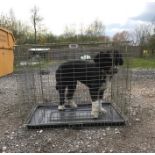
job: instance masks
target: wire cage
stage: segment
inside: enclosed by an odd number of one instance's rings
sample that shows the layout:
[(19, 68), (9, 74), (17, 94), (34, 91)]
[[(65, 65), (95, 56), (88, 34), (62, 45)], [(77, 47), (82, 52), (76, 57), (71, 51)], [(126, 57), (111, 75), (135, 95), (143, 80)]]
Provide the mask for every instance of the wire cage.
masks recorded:
[[(124, 42), (119, 44), (107, 43), (100, 43), (58, 44), (36, 45), (23, 45), (15, 47), (15, 70), (17, 77), (18, 90), (21, 115), (25, 118), (29, 114), (26, 124), (29, 127), (36, 127), (72, 125), (118, 125), (125, 124), (128, 119), (128, 107), (130, 103), (130, 79), (129, 60), (128, 43)], [(81, 72), (77, 75), (77, 71), (74, 65), (69, 67), (72, 67), (72, 71), (71, 75), (75, 74), (73, 77), (68, 77), (72, 82), (72, 78), (76, 79), (76, 88), (72, 100), (77, 104), (77, 108), (74, 109), (67, 105), (67, 100), (65, 100), (65, 110), (61, 111), (57, 109), (60, 101), (60, 95), (58, 90), (56, 90), (56, 73), (59, 67), (63, 64), (67, 62), (86, 62), (86, 64), (94, 64), (94, 60), (95, 56), (101, 52), (106, 53), (110, 51), (110, 55), (112, 59), (111, 68), (114, 68), (114, 51), (116, 50), (121, 54), (124, 63), (118, 67), (117, 72), (113, 71), (108, 74), (104, 73), (104, 85), (105, 89), (102, 97), (102, 101), (101, 105), (106, 109), (107, 113), (98, 117), (97, 119), (92, 118), (91, 114), (92, 102), (88, 81), (91, 80), (87, 71), (90, 69), (92, 72), (95, 70), (85, 65), (85, 69), (86, 73)], [(85, 77), (86, 83), (76, 77), (78, 76)], [(66, 96), (69, 88), (66, 87), (64, 96)], [(99, 66), (94, 69), (98, 70)], [(95, 77), (96, 73), (92, 74)]]

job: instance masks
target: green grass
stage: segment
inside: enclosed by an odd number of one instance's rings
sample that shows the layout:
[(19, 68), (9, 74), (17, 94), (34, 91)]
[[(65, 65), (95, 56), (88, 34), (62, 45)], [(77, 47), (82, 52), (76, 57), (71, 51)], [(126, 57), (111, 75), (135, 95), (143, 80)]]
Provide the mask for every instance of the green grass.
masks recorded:
[(152, 57), (145, 57), (143, 58), (131, 58), (130, 61), (130, 67), (133, 68), (153, 68), (151, 69), (155, 68), (155, 57), (150, 58)]

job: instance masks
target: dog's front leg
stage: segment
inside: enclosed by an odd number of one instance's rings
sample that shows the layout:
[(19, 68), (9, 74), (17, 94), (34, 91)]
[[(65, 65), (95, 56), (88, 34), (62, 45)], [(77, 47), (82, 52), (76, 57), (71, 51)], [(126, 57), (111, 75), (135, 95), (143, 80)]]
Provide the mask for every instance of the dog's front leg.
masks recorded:
[(111, 76), (107, 76), (106, 81), (106, 88), (104, 94), (104, 99), (108, 100), (106, 101), (111, 101), (111, 86), (112, 88), (111, 83), (111, 79), (112, 77)]
[(59, 90), (60, 103), (58, 106), (58, 110), (63, 111), (65, 108), (64, 104), (65, 102), (65, 87), (61, 87), (61, 90), (59, 87), (58, 92)]
[(107, 112), (103, 107), (102, 104), (103, 102), (104, 101), (99, 99), (98, 101), (99, 103), (99, 113), (104, 114), (108, 113)]
[(106, 82), (103, 82), (102, 85), (99, 90), (98, 97), (99, 106), (100, 106), (99, 112), (103, 114), (107, 113), (106, 112), (106, 111), (102, 106), (103, 101), (104, 102), (103, 98), (104, 94), (104, 92), (106, 89)]
[(105, 114), (106, 112), (106, 110), (102, 107), (102, 103), (103, 101), (101, 99), (100, 100), (98, 95), (99, 91), (94, 91), (90, 90), (91, 97), (92, 101), (92, 107), (91, 116), (94, 118), (98, 118), (100, 113)]
[(100, 107), (99, 102), (98, 101), (94, 101), (94, 103), (92, 100), (92, 107), (91, 116), (94, 118), (98, 118), (99, 117), (99, 113), (100, 109), (99, 111)]
[(99, 100), (92, 102), (92, 107), (91, 116), (94, 118), (98, 118), (99, 116), (99, 114), (106, 114), (107, 112), (102, 106), (102, 100)]
[(66, 97), (67, 95), (68, 105), (72, 108), (77, 108), (77, 104), (73, 101), (73, 96), (76, 88), (77, 82), (75, 81), (73, 82), (71, 82), (73, 83), (68, 86), (68, 91)]

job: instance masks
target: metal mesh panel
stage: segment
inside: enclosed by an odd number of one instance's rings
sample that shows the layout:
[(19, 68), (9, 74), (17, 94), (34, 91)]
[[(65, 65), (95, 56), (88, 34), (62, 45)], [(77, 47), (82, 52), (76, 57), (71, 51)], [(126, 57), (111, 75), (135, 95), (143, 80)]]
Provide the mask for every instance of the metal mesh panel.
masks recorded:
[[(56, 45), (43, 45), (45, 46), (37, 45), (31, 45), (15, 46), (15, 70), (17, 74), (18, 94), (20, 94), (19, 101), (21, 104), (21, 113), (29, 113), (30, 109), (34, 106), (42, 104), (49, 105), (58, 105), (60, 101), (60, 97), (58, 92), (56, 89), (56, 80), (55, 75), (58, 68), (62, 63), (72, 61), (82, 60), (89, 63), (94, 63), (94, 57), (101, 51), (106, 53), (108, 50), (112, 50), (111, 56), (114, 57), (113, 50), (117, 50), (123, 55), (124, 65), (119, 67), (117, 74), (113, 72), (106, 77), (111, 76), (111, 80), (105, 81), (106, 89), (103, 96), (103, 102), (107, 103), (111, 103), (123, 116), (128, 116), (128, 106), (130, 99), (130, 80), (129, 61), (128, 44), (115, 45), (111, 44), (91, 43), (93, 44), (79, 44), (77, 48), (71, 48), (67, 45), (62, 46)], [(79, 80), (77, 80), (76, 90), (73, 96), (73, 99), (76, 104), (91, 104), (92, 101), (88, 86)], [(87, 80), (90, 80), (89, 75), (81, 75), (82, 76), (89, 76), (84, 78)], [(82, 118), (84, 114), (79, 114), (77, 119)], [(42, 115), (44, 115), (46, 111), (42, 110)], [(89, 115), (84, 117), (87, 118), (92, 117)], [(54, 116), (53, 121), (58, 120)], [(64, 94), (67, 94), (67, 87)], [(112, 62), (112, 68), (114, 63)], [(110, 79), (109, 77), (105, 79)], [(65, 99), (65, 103), (67, 102)]]

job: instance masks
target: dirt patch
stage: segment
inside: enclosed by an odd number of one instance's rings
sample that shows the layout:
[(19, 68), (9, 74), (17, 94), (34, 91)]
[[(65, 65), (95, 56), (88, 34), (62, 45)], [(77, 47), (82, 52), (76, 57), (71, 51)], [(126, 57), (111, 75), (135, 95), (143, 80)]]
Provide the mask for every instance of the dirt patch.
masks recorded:
[(133, 76), (131, 96), (130, 114), (130, 118), (129, 125), (122, 127), (92, 127), (80, 129), (67, 128), (59, 129), (49, 129), (31, 130), (27, 130), (23, 125), (23, 118), (20, 117), (19, 106), (21, 105), (17, 102), (18, 98), (16, 80), (15, 76), (11, 75), (0, 79), (0, 106), (1, 104), (0, 113), (0, 152), (155, 152), (155, 90), (154, 88), (155, 84), (154, 75), (150, 78), (140, 75), (142, 74), (139, 70), (138, 72), (134, 71)]

